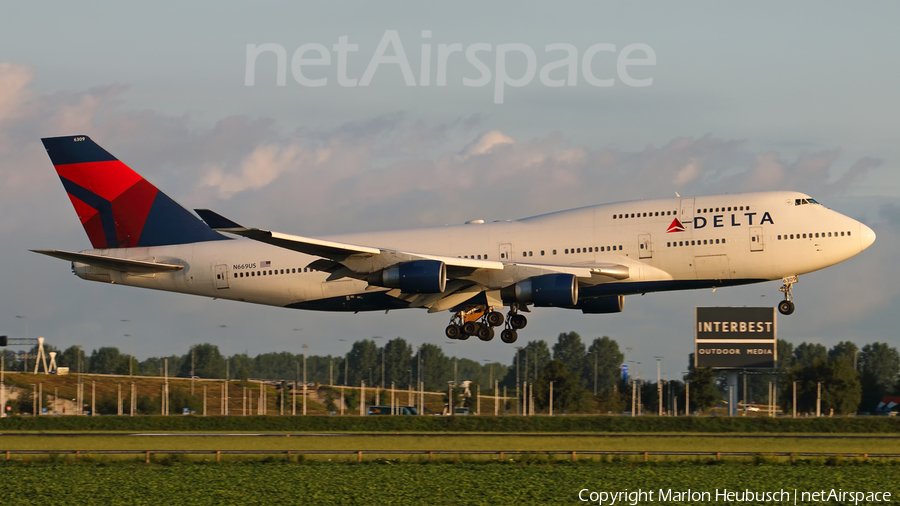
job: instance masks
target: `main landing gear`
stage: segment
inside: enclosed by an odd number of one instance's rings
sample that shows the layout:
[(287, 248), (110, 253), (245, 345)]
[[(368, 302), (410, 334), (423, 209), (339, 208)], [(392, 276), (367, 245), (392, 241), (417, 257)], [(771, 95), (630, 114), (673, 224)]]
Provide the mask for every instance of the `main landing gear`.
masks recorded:
[(495, 328), (505, 324), (505, 328), (500, 335), (502, 341), (506, 343), (514, 343), (517, 338), (516, 330), (523, 328), (527, 325), (527, 319), (522, 315), (518, 314), (517, 309), (512, 308), (505, 319), (503, 314), (490, 308), (479, 306), (455, 313), (445, 331), (445, 335), (451, 339), (465, 340), (472, 336), (476, 336), (483, 341), (491, 341), (495, 336)]
[(504, 343), (511, 344), (517, 341), (517, 330), (524, 328), (527, 324), (526, 316), (518, 314), (517, 309), (514, 305), (508, 314), (506, 328), (501, 333), (501, 339)]
[(797, 276), (783, 278), (784, 285), (778, 290), (785, 294), (785, 299), (778, 304), (778, 309), (781, 314), (785, 315), (789, 315), (793, 313), (795, 309), (795, 305), (793, 302), (792, 289), (792, 285), (799, 281)]

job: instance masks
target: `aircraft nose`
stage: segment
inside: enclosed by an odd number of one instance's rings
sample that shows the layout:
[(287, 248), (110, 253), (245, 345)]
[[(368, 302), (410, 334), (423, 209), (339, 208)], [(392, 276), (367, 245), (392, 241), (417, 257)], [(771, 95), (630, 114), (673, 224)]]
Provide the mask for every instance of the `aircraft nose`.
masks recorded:
[(860, 231), (861, 251), (866, 249), (873, 244), (876, 238), (876, 235), (872, 229), (864, 224), (860, 224)]

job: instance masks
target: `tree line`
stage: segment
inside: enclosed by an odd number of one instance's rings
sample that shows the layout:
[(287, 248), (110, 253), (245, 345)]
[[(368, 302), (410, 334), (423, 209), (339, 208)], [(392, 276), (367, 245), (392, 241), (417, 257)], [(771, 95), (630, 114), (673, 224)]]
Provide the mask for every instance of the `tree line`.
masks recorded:
[[(295, 354), (290, 352), (264, 353), (252, 357), (245, 353), (224, 356), (216, 345), (205, 343), (192, 346), (184, 354), (138, 360), (114, 347), (100, 347), (87, 355), (78, 345), (59, 351), (45, 344), (45, 352), (58, 351), (57, 364), (74, 372), (152, 376), (163, 376), (167, 362), (169, 376), (184, 377), (304, 381), (304, 366), (307, 382), (325, 385), (373, 386), (417, 389), (422, 382), (427, 390), (447, 390), (449, 385), (470, 381), (484, 393), (492, 393), (495, 385), (512, 393), (525, 383), (532, 385), (536, 410), (548, 410), (550, 384), (554, 384), (554, 412), (619, 412), (631, 410), (633, 395), (645, 413), (656, 413), (660, 394), (656, 382), (648, 377), (634, 385), (625, 381), (621, 370), (625, 357), (616, 341), (604, 335), (585, 343), (576, 332), (560, 333), (552, 346), (540, 339), (511, 350), (508, 363), (475, 360), (456, 356), (456, 351), (428, 343), (415, 347), (400, 337), (392, 339), (374, 338), (355, 341), (345, 356)], [(885, 343), (869, 343), (860, 349), (852, 342), (842, 342), (829, 350), (820, 344), (804, 342), (796, 346), (779, 339), (777, 369), (750, 374), (739, 386), (739, 399), (755, 404), (768, 403), (768, 382), (776, 384), (779, 406), (788, 414), (793, 408), (793, 388), (797, 384), (797, 410), (801, 413), (814, 412), (820, 387), (823, 413), (848, 414), (860, 411), (874, 411), (883, 397), (900, 393), (900, 353)], [(663, 391), (665, 410), (674, 409), (675, 398), (685, 400), (685, 381), (690, 381), (691, 411), (705, 411), (727, 398), (723, 372), (693, 368), (693, 354), (689, 355), (688, 374), (681, 380), (666, 381)], [(3, 353), (7, 371), (22, 370), (23, 363), (10, 353)]]

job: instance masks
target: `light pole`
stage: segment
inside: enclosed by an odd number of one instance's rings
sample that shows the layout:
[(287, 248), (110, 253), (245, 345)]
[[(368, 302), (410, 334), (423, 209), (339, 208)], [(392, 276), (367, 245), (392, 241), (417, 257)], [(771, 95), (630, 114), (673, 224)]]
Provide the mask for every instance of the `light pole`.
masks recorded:
[[(16, 315), (15, 317), (18, 319), (23, 319), (25, 320), (26, 328), (26, 340), (27, 340), (29, 336), (28, 327), (29, 322), (26, 316)], [(27, 364), (28, 352), (26, 351), (24, 355), (23, 362), (23, 372), (27, 372)]]
[(191, 377), (191, 395), (194, 395), (194, 387), (195, 365), (195, 353), (196, 345), (190, 345), (191, 353), (191, 369), (190, 373)]
[(449, 341), (445, 343), (454, 345), (454, 352), (455, 356), (454, 365), (454, 384), (459, 384), (458, 371), (458, 352), (456, 346), (456, 341), (451, 342)]
[(131, 348), (130, 352), (129, 365), (129, 376), (133, 375), (132, 365), (134, 358), (134, 349), (133, 326), (130, 320), (126, 319), (122, 319), (121, 322), (129, 324), (129, 334), (123, 335), (126, 337), (130, 337)]
[(424, 391), (424, 351), (425, 347), (423, 343), (423, 345), (418, 346), (418, 359), (419, 393), (419, 407), (420, 409), (419, 414), (424, 416), (425, 412)]
[(517, 415), (520, 414), (520, 409), (521, 403), (519, 399), (520, 395), (520, 373), (519, 369), (520, 359), (520, 353), (522, 349), (522, 346), (517, 346), (516, 363), (516, 380), (517, 402)]
[(662, 396), (661, 370), (661, 360), (665, 357), (658, 356), (653, 357), (657, 360), (657, 369), (658, 403), (658, 416), (662, 416), (663, 403)]
[[(348, 351), (345, 355), (344, 359), (345, 371), (343, 386), (347, 386), (348, 384), (348, 371), (349, 353), (349, 349)], [(347, 339), (339, 339), (339, 341), (343, 342), (347, 342)]]
[[(226, 340), (226, 354), (225, 358), (226, 364), (226, 383), (230, 378), (230, 372), (229, 368), (230, 356), (229, 357), (230, 349), (229, 351), (230, 345), (230, 332)], [(227, 325), (221, 324), (217, 327), (224, 329), (228, 329)]]
[(307, 414), (307, 388), (306, 359), (306, 351), (308, 347), (306, 343), (302, 345), (303, 353), (303, 397), (302, 414), (305, 415)]
[(489, 359), (483, 359), (484, 362), (489, 363), (489, 382), (490, 388), (493, 388), (493, 365)]
[(294, 360), (295, 368), (295, 381), (293, 382), (292, 397), (292, 415), (296, 415), (296, 395), (299, 383), (299, 362)]
[[(381, 347), (381, 388), (384, 389), (385, 387), (385, 351), (386, 345)], [(380, 339), (382, 337), (377, 335), (376, 339)]]

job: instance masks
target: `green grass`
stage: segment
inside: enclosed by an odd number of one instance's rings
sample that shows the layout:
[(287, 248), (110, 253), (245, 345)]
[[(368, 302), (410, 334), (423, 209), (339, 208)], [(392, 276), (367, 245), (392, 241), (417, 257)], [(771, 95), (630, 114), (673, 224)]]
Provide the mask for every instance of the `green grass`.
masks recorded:
[(545, 437), (484, 435), (480, 436), (419, 435), (366, 437), (349, 435), (309, 436), (270, 436), (264, 437), (242, 436), (136, 436), (83, 435), (75, 437), (53, 436), (3, 435), (0, 439), (0, 451), (11, 450), (365, 450), (437, 450), (548, 451), (643, 451), (772, 452), (865, 453), (900, 452), (900, 440), (887, 440), (876, 438), (806, 439), (788, 438), (686, 437), (671, 438), (652, 435), (616, 435), (612, 437), (578, 436), (549, 436)]
[(13, 417), (0, 419), (0, 431), (218, 431), (349, 432), (410, 432), (581, 433), (585, 432), (630, 433), (820, 433), (893, 434), (900, 433), (900, 417), (805, 418), (801, 419), (744, 417), (733, 418), (719, 417), (639, 417), (595, 416), (526, 417), (516, 416), (466, 416), (450, 417), (428, 416), (246, 416), (203, 416), (79, 417), (73, 416), (43, 417)]
[[(0, 495), (6, 504), (53, 504), (61, 502), (76, 504), (193, 504), (260, 504), (268, 502), (323, 505), (340, 504), (579, 504), (578, 491), (653, 491), (656, 495), (660, 489), (707, 491), (714, 494), (717, 489), (764, 491), (788, 490), (811, 491), (834, 489), (869, 491), (891, 491), (894, 499), (899, 491), (900, 466), (867, 464), (837, 466), (805, 465), (675, 463), (631, 465), (627, 464), (550, 464), (539, 461), (516, 464), (488, 464), (431, 465), (398, 464), (387, 461), (365, 464), (272, 464), (184, 465), (173, 459), (161, 465), (35, 464), (0, 464)], [(658, 503), (645, 500), (639, 504)]]

